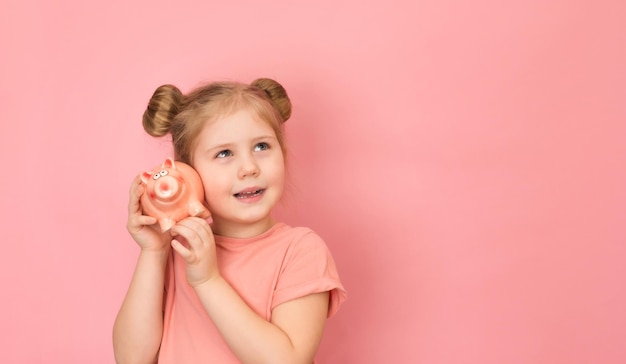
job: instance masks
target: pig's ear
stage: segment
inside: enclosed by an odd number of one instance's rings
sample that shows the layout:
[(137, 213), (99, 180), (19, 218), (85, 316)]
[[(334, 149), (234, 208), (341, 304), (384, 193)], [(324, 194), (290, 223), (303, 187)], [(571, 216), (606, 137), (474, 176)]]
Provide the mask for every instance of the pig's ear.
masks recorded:
[(142, 173), (140, 179), (141, 177), (141, 181), (145, 184), (147, 184), (150, 179), (151, 179), (153, 174), (152, 173), (151, 171), (146, 171)]
[(175, 163), (173, 159), (169, 157), (163, 162), (162, 167), (162, 168), (167, 169), (176, 169), (175, 167)]

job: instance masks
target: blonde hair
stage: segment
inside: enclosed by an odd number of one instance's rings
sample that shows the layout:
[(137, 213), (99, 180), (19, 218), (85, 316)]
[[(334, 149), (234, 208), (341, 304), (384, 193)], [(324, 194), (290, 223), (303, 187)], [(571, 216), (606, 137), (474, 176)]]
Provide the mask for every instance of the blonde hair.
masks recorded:
[(214, 82), (197, 88), (185, 95), (175, 86), (169, 84), (158, 87), (152, 96), (143, 117), (143, 126), (146, 132), (152, 136), (159, 137), (171, 133), (174, 149), (175, 159), (189, 164), (193, 163), (192, 153), (198, 143), (198, 136), (205, 124), (218, 118), (227, 116), (241, 109), (247, 109), (256, 113), (259, 118), (269, 124), (274, 131), (283, 152), (286, 158), (286, 148), (283, 129), (283, 123), (287, 121), (291, 114), (291, 104), (285, 89), (276, 81), (266, 78), (261, 78), (254, 81), (249, 85), (235, 82)]

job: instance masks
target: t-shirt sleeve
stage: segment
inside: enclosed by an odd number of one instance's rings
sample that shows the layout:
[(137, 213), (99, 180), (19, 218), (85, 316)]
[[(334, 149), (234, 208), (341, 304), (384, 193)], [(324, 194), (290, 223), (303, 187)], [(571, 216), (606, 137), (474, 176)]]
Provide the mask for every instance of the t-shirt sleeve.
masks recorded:
[(272, 303), (272, 309), (284, 302), (316, 293), (329, 291), (329, 302), (328, 317), (332, 316), (339, 308), (341, 304), (346, 298), (346, 292), (339, 278), (335, 263), (324, 241), (312, 231), (307, 229), (292, 242), (286, 253), (277, 282)]

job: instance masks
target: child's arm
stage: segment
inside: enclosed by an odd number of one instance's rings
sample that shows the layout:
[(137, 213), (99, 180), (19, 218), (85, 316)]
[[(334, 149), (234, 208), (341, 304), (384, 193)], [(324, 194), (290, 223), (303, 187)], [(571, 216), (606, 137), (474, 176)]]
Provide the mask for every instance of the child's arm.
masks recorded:
[(170, 249), (169, 244), (171, 237), (167, 234), (161, 234), (156, 224), (156, 218), (142, 215), (138, 200), (144, 191), (137, 177), (131, 187), (127, 228), (131, 235), (141, 248), (135, 271), (125, 298), (116, 319), (113, 330), (113, 342), (115, 356), (117, 363), (155, 363), (160, 345), (163, 329), (163, 302), (165, 271)]
[(238, 295), (226, 281), (219, 276), (194, 288), (206, 310), (223, 337), (237, 357), (244, 363), (293, 363), (312, 364), (322, 336), (327, 316), (329, 292), (314, 294), (283, 303), (275, 308), (272, 313), (272, 321), (268, 322), (254, 312)]
[(116, 319), (113, 331), (113, 341), (115, 357), (118, 364), (125, 363), (156, 363), (157, 356), (160, 345), (163, 329), (163, 311), (162, 304), (163, 300), (164, 272), (168, 255), (167, 251), (141, 251), (130, 286)]
[(182, 235), (188, 243), (184, 246), (176, 240), (172, 243), (174, 249), (187, 261), (187, 279), (194, 288), (203, 306), (235, 355), (244, 363), (312, 363), (322, 337), (328, 311), (329, 299), (329, 292), (314, 294), (286, 302), (276, 307), (272, 313), (272, 321), (268, 322), (253, 311), (224, 279), (220, 276), (215, 259), (215, 243), (209, 226), (202, 219), (188, 218), (174, 227), (172, 233)]

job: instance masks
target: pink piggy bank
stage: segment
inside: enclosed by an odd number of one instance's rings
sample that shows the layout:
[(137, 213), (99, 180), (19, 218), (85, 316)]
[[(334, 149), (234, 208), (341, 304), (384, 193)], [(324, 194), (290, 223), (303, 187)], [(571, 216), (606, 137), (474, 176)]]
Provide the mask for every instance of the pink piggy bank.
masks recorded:
[(146, 186), (140, 201), (144, 214), (157, 218), (162, 232), (168, 231), (179, 221), (189, 216), (195, 216), (206, 218), (212, 216), (203, 204), (204, 196), (203, 186), (200, 177), (192, 167), (182, 162), (167, 158), (159, 169), (155, 167), (155, 171), (148, 171), (141, 174), (142, 183)]

